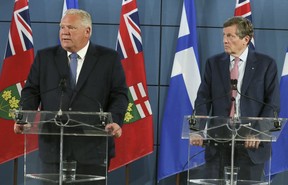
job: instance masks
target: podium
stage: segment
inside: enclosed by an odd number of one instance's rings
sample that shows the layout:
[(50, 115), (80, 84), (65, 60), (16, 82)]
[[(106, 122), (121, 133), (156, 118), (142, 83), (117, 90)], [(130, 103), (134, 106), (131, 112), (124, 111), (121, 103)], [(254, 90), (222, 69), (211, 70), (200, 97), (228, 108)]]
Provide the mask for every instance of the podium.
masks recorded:
[[(16, 122), (24, 126), (23, 134), (25, 135), (24, 152), (24, 185), (55, 184), (74, 184), (92, 181), (101, 181), (101, 184), (107, 184), (108, 140), (111, 136), (109, 132), (105, 131), (105, 125), (112, 122), (111, 113), (103, 112), (99, 112), (41, 111), (25, 111), (15, 110), (10, 113), (14, 116)], [(78, 165), (86, 165), (95, 166), (96, 174), (77, 170)], [(67, 163), (71, 166), (66, 167)]]
[[(270, 176), (271, 156), (272, 149), (271, 142), (276, 142), (281, 132), (281, 128), (285, 126), (287, 119), (281, 118), (247, 117), (231, 118), (215, 116), (214, 117), (204, 116), (184, 116), (182, 135), (182, 139), (188, 139), (191, 141), (199, 141), (200, 137), (203, 142), (203, 147), (197, 147), (189, 144), (188, 149), (187, 170), (188, 168), (187, 183), (189, 185), (203, 184), (216, 185), (269, 185), (271, 182)], [(257, 173), (257, 169), (261, 169), (254, 166), (249, 166), (245, 164), (245, 159), (254, 161), (253, 154), (255, 159), (265, 161), (262, 170), (256, 175), (252, 175)], [(249, 141), (251, 143), (260, 142), (258, 149), (253, 148), (247, 149), (244, 144)], [(216, 155), (218, 155), (217, 160), (212, 157)], [(256, 151), (260, 157), (256, 158)], [(260, 175), (260, 178), (254, 178)], [(258, 161), (255, 163), (262, 163)]]

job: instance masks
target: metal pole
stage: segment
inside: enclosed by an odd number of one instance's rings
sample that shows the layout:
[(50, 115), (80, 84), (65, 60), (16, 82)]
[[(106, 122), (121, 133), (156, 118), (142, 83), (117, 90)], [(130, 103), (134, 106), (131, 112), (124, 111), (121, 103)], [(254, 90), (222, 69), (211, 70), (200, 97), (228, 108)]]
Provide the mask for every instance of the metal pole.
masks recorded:
[(13, 176), (14, 177), (13, 181), (13, 185), (17, 185), (18, 175), (18, 158), (16, 158), (15, 160), (14, 158), (14, 163), (13, 170), (14, 168), (13, 173), (14, 173)]
[(126, 185), (129, 185), (129, 165), (126, 165), (125, 168), (125, 173)]

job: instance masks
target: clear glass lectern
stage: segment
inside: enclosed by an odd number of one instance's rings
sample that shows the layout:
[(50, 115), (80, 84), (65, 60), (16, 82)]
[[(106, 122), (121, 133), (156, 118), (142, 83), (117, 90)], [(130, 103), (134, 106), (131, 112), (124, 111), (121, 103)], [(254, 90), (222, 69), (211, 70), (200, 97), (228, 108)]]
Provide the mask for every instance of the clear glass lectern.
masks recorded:
[[(202, 151), (197, 150), (194, 146), (190, 144), (188, 147), (188, 157), (187, 161), (188, 165), (188, 173), (187, 184), (190, 185), (200, 184), (219, 185), (266, 185), (270, 184), (271, 180), (269, 175), (271, 163), (271, 142), (275, 142), (279, 136), (288, 119), (280, 118), (244, 117), (236, 118), (200, 116), (185, 116), (183, 122), (182, 139), (188, 139), (192, 142), (198, 142), (202, 140), (204, 145)], [(249, 176), (241, 177), (237, 174), (243, 173), (244, 168), (239, 167), (239, 163), (243, 163), (236, 161), (240, 158), (243, 158), (243, 154), (237, 151), (247, 150), (246, 149), (244, 144), (249, 141), (251, 143), (260, 143), (258, 149), (251, 149), (251, 153), (255, 153), (256, 150), (261, 150), (265, 147), (268, 147), (268, 150), (263, 150), (263, 154), (266, 158), (261, 179), (256, 180)], [(220, 160), (212, 162), (217, 164), (215, 168), (208, 165), (211, 163), (207, 162), (209, 155), (213, 155), (220, 150)], [(217, 171), (218, 176), (216, 177), (210, 174), (211, 170)], [(228, 150), (229, 156), (224, 156), (227, 152)], [(249, 155), (250, 150), (245, 154)], [(223, 152), (223, 159), (221, 156)]]
[[(23, 134), (25, 134), (24, 163), (24, 185), (53, 184), (76, 184), (80, 182), (95, 181), (100, 181), (105, 184), (107, 184), (107, 172), (108, 150), (108, 139), (111, 135), (105, 129), (105, 125), (112, 122), (111, 113), (103, 112), (90, 112), (34, 111), (21, 111), (17, 110), (12, 112), (15, 118), (15, 121), (24, 126)], [(77, 171), (77, 166), (80, 164), (94, 165), (98, 169), (99, 175), (94, 173), (92, 174)], [(28, 148), (38, 142), (38, 150), (32, 151)], [(29, 136), (36, 135), (37, 139)]]

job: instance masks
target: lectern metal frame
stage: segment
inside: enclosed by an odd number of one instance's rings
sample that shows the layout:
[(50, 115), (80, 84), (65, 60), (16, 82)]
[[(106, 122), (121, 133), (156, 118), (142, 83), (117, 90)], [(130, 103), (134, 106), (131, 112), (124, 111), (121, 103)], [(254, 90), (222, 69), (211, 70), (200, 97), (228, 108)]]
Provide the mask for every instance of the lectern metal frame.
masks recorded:
[[(235, 143), (239, 142), (244, 143), (248, 139), (256, 141), (265, 142), (276, 142), (278, 138), (281, 133), (281, 129), (278, 125), (284, 127), (287, 121), (287, 118), (280, 118), (246, 117), (234, 118), (214, 116), (213, 117), (205, 116), (193, 116), (188, 115), (184, 116), (182, 134), (182, 139), (189, 139), (193, 137), (202, 137), (205, 144), (206, 143), (226, 143), (231, 142), (231, 174), (233, 174), (234, 164), (234, 159)], [(217, 184), (224, 180), (222, 179), (213, 179), (207, 180), (203, 179), (191, 180), (188, 173), (187, 183), (192, 182), (196, 184), (202, 183), (213, 184)], [(193, 145), (188, 145), (188, 169), (194, 168), (190, 165), (190, 147)], [(264, 184), (261, 182), (250, 181), (244, 182), (243, 180), (239, 180), (243, 184)], [(210, 135), (211, 132), (215, 133), (219, 130), (227, 130), (225, 135), (218, 134)], [(234, 182), (233, 175), (231, 176), (230, 182)], [(201, 124), (207, 125), (203, 130)], [(269, 178), (266, 184), (271, 183)], [(269, 162), (269, 166), (271, 165)]]
[[(107, 172), (108, 150), (108, 138), (112, 136), (109, 132), (105, 130), (105, 125), (113, 122), (112, 119), (111, 113), (107, 112), (92, 112), (52, 111), (36, 111), (12, 110), (11, 113), (14, 117), (16, 122), (19, 124), (23, 124), (24, 128), (23, 133), (25, 135), (24, 152), (24, 185), (26, 185), (29, 178), (54, 183), (61, 185), (65, 182), (65, 184), (73, 183), (90, 181), (107, 180)], [(106, 175), (102, 176), (87, 174), (77, 174), (75, 180), (63, 180), (63, 166), (64, 138), (65, 136), (82, 137), (104, 137), (106, 142), (104, 151), (100, 151), (105, 154), (104, 164), (106, 160)], [(28, 156), (29, 154), (26, 148), (29, 147), (29, 135), (33, 135), (31, 134), (38, 135), (55, 136), (60, 138), (59, 143), (59, 174), (45, 174), (37, 173), (38, 170), (30, 172), (29, 167)]]

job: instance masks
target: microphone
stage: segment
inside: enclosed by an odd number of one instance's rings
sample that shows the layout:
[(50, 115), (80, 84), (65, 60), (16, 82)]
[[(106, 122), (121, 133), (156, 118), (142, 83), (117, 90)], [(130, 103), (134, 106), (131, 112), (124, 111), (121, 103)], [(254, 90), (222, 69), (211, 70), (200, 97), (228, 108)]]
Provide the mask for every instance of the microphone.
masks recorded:
[(62, 91), (66, 91), (67, 86), (67, 82), (66, 77), (65, 77), (61, 78), (61, 79), (59, 83), (59, 87), (60, 87)]
[(237, 90), (237, 83), (238, 83), (237, 79), (232, 79), (230, 80), (231, 82), (231, 90)]
[(64, 77), (62, 78), (61, 79), (59, 83), (56, 87), (49, 89), (43, 92), (39, 92), (35, 94), (33, 94), (29, 96), (24, 99), (21, 98), (19, 104), (19, 108), (17, 112), (16, 114), (15, 112), (15, 119), (17, 124), (19, 124), (24, 125), (28, 123), (25, 121), (23, 121), (23, 113), (20, 112), (24, 109), (23, 108), (24, 103), (25, 103), (30, 100), (40, 95), (42, 95), (58, 89), (60, 87), (63, 95), (63, 89), (66, 89), (66, 78)]
[(57, 114), (57, 116), (62, 116), (63, 114), (62, 108), (63, 100), (64, 92), (66, 91), (67, 85), (67, 81), (65, 77), (61, 78), (61, 79), (59, 83), (59, 85), (61, 92), (61, 94), (59, 106), (59, 110)]
[(231, 96), (231, 103), (232, 101), (231, 110), (234, 104), (234, 113), (233, 117), (234, 119), (237, 118), (237, 114), (235, 114), (237, 110), (236, 109), (236, 100), (234, 96), (233, 98), (233, 91), (236, 91), (237, 93), (237, 83), (238, 83), (237, 79), (232, 79), (230, 80), (231, 84), (231, 93), (232, 91)]
[(278, 113), (275, 107), (274, 106), (259, 100), (248, 96), (243, 94), (238, 90), (237, 85), (238, 81), (235, 79), (231, 79), (231, 84), (232, 88), (236, 88), (232, 90), (236, 90), (238, 94), (242, 97), (249, 99), (266, 106), (272, 109), (274, 116), (274, 128), (269, 130), (272, 132), (281, 130), (281, 128), (282, 126), (278, 116)]

